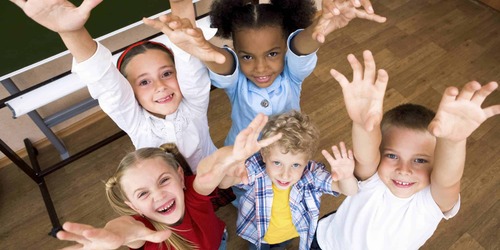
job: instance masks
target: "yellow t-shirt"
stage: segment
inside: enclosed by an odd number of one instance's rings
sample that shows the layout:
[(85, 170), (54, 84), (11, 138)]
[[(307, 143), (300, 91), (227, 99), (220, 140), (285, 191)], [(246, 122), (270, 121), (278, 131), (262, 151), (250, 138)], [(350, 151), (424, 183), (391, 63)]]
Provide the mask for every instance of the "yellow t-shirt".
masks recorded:
[(274, 244), (281, 243), (288, 240), (299, 236), (299, 235), (292, 221), (291, 211), (289, 204), (289, 197), (291, 188), (285, 190), (277, 189), (274, 184), (272, 186), (274, 194), (272, 207), (271, 210), (271, 217), (268, 229), (263, 239), (269, 244)]

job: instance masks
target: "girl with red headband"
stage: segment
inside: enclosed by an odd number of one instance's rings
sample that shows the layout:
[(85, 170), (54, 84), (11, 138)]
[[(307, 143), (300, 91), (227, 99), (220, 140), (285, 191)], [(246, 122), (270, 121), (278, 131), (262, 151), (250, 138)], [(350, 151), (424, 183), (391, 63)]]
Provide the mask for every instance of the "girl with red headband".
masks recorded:
[[(84, 0), (78, 8), (66, 0), (43, 1), (39, 0), (10, 0), (17, 5), (31, 18), (43, 26), (58, 33), (74, 58), (72, 70), (87, 84), (91, 96), (99, 101), (100, 106), (113, 120), (117, 125), (129, 135), (135, 148), (150, 147), (157, 147), (165, 143), (175, 143), (195, 173), (200, 160), (216, 150), (209, 133), (207, 114), (209, 100), (210, 82), (207, 70), (202, 62), (169, 43), (171, 50), (162, 44), (148, 41), (139, 42), (126, 49), (118, 61), (118, 69), (114, 66), (110, 51), (92, 38), (84, 26), (90, 15), (91, 10), (103, 0)], [(181, 14), (188, 13), (194, 23), (194, 12), (191, 1), (172, 1), (171, 5), (172, 9), (188, 2), (191, 7), (180, 9)]]

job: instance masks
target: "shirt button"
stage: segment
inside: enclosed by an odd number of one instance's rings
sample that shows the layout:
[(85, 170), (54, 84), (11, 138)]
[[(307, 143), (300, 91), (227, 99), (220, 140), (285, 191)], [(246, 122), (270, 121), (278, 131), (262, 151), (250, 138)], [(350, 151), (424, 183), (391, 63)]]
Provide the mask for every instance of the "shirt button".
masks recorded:
[(269, 105), (269, 101), (265, 99), (261, 101), (260, 105), (263, 107), (267, 108)]

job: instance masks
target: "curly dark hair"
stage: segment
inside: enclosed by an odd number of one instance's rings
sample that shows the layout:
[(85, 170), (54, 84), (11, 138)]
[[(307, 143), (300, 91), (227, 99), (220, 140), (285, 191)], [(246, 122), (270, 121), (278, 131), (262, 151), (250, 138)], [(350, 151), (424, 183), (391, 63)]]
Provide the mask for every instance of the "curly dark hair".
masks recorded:
[(236, 30), (244, 28), (259, 28), (269, 26), (277, 26), (282, 27), (284, 36), (286, 37), (295, 30), (309, 26), (312, 22), (316, 11), (315, 0), (273, 0), (268, 4), (260, 4), (254, 0), (214, 0), (211, 6), (211, 10), (210, 14), (212, 27), (218, 29), (217, 36), (224, 38), (231, 38)]

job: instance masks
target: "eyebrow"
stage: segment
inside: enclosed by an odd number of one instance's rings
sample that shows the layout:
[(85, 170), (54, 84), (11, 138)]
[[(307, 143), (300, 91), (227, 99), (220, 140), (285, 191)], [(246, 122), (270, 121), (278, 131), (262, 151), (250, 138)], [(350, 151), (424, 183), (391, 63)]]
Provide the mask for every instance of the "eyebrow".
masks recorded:
[[(163, 172), (163, 173), (159, 175), (156, 181), (157, 184), (161, 178), (162, 179), (164, 177), (169, 175), (169, 173), (167, 172)], [(140, 187), (138, 188), (134, 190), (133, 191), (134, 196), (138, 191), (139, 191), (143, 189), (145, 189), (145, 187)]]
[[(275, 50), (280, 50), (280, 47), (278, 46), (276, 47), (275, 47), (265, 52), (266, 53), (268, 53)], [(237, 53), (252, 54), (252, 53), (247, 52), (243, 50), (239, 50)]]
[[(159, 70), (168, 69), (174, 69), (175, 72), (175, 67), (174, 65), (170, 66), (166, 65), (161, 67), (160, 66)], [(150, 73), (143, 73), (139, 75), (136, 78), (136, 79), (140, 78), (149, 74)]]

